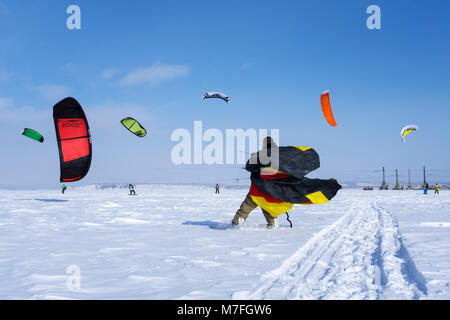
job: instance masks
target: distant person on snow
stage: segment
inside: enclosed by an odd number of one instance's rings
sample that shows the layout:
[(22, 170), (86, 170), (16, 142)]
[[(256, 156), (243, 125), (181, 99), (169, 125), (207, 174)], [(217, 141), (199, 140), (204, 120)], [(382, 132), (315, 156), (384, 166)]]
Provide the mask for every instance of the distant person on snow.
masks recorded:
[(220, 189), (218, 188), (220, 188), (218, 184), (216, 184), (215, 189), (215, 194), (220, 194)]
[(429, 187), (428, 183), (425, 183), (424, 188), (424, 194), (428, 194), (427, 193)]
[[(249, 192), (232, 220), (232, 228), (236, 228), (239, 224), (239, 220), (242, 219), (245, 221), (249, 215), (251, 211), (255, 209), (258, 205), (253, 201)], [(268, 212), (261, 208), (265, 218), (267, 222), (267, 229), (271, 229), (275, 227), (277, 223), (277, 218), (272, 217)], [(276, 148), (277, 146), (270, 136), (263, 139), (263, 150), (265, 149), (269, 150), (273, 147)], [(266, 154), (270, 154), (267, 151)]]
[(67, 187), (64, 183), (61, 189), (63, 195), (64, 193), (67, 188)]
[(134, 188), (135, 187), (131, 184), (129, 184), (129, 193), (130, 191), (129, 195), (136, 195)]
[(438, 194), (439, 194), (439, 186), (437, 183), (435, 186), (435, 192), (433, 193)]

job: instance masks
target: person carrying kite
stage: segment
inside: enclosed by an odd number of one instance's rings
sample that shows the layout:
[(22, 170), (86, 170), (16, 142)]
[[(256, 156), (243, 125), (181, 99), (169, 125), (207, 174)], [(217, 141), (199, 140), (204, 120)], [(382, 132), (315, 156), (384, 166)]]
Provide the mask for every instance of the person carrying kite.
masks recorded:
[[(236, 213), (232, 221), (232, 228), (236, 228), (239, 225), (240, 221), (245, 221), (248, 217), (251, 211), (252, 211), (259, 206), (252, 200), (252, 198), (249, 190), (246, 196), (240, 207)], [(277, 225), (277, 218), (272, 216), (265, 209), (261, 208), (264, 216), (267, 222), (267, 228), (272, 229)], [(266, 154), (269, 154), (272, 147), (277, 147), (276, 143), (273, 141), (271, 137), (266, 137), (263, 141), (263, 150), (266, 151)]]

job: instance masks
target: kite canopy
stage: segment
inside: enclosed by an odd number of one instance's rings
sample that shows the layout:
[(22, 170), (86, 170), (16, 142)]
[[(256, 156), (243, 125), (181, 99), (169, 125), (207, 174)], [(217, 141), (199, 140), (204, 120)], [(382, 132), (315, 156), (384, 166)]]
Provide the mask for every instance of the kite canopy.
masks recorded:
[[(327, 202), (333, 198), (341, 187), (335, 179), (324, 180), (320, 179), (310, 179), (305, 177), (305, 175), (320, 167), (319, 155), (312, 148), (306, 147), (280, 147), (278, 148), (271, 148), (270, 153), (278, 152), (279, 156), (279, 169), (275, 170), (270, 167), (274, 163), (264, 164), (260, 161), (268, 152), (267, 148), (262, 150), (250, 158), (246, 165), (246, 170), (251, 172), (251, 182), (250, 195), (255, 203), (270, 214), (275, 217), (288, 211), (296, 204), (308, 205), (311, 204), (322, 204)], [(255, 160), (258, 162), (254, 165)]]
[(60, 182), (71, 182), (81, 180), (88, 172), (90, 167), (92, 156), (92, 146), (88, 123), (81, 105), (73, 98), (68, 97), (64, 99), (56, 104), (53, 108), (53, 115), (59, 152), (60, 160)]
[(41, 134), (34, 130), (29, 128), (24, 128), (22, 134), (23, 135), (29, 138), (37, 141), (42, 143), (44, 141), (44, 137)]
[[(292, 176), (300, 179), (304, 178), (304, 176), (320, 167), (320, 163), (319, 156), (315, 150), (309, 147), (288, 146), (290, 147), (273, 147), (269, 149), (264, 149), (257, 153), (252, 154), (246, 166), (246, 170), (247, 170), (253, 173), (258, 173), (263, 172), (264, 176), (274, 175), (273, 168), (278, 168), (277, 173), (281, 172), (288, 176)], [(278, 158), (277, 163), (273, 162), (264, 161), (264, 157), (266, 158), (270, 157), (275, 160)], [(265, 154), (265, 150), (270, 150), (269, 154)], [(278, 152), (278, 157), (275, 153)]]
[(405, 137), (412, 132), (417, 130), (419, 129), (417, 125), (406, 125), (401, 131), (401, 137), (404, 143), (406, 143)]
[(122, 118), (121, 122), (128, 130), (134, 134), (139, 137), (143, 137), (146, 136), (147, 132), (145, 128), (143, 128), (139, 122), (133, 118), (129, 117), (127, 117), (123, 119)]
[(337, 126), (337, 124), (334, 118), (332, 111), (331, 104), (330, 105), (329, 91), (326, 91), (322, 93), (321, 98), (321, 104), (323, 113), (328, 123), (332, 126)]
[(229, 98), (226, 94), (219, 92), (207, 92), (203, 95), (203, 99), (212, 98), (218, 98), (223, 100), (229, 103), (230, 99)]

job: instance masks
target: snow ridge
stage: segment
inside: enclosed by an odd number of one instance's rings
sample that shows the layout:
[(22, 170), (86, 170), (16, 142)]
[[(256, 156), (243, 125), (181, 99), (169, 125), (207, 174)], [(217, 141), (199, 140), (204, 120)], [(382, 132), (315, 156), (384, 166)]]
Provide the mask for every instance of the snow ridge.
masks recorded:
[(355, 200), (349, 211), (341, 218), (332, 225), (313, 236), (304, 246), (299, 249), (278, 268), (267, 273), (261, 278), (260, 282), (252, 292), (244, 291), (238, 292), (233, 295), (233, 299), (305, 299), (312, 300), (329, 299), (333, 300), (364, 299), (370, 300), (381, 299), (417, 299), (427, 294), (426, 284), (424, 278), (416, 268), (414, 263), (403, 244), (397, 221), (389, 211), (381, 208), (377, 202), (369, 203)]
[[(426, 282), (424, 277), (417, 269), (405, 246), (403, 244), (403, 240), (398, 227), (398, 224), (394, 216), (387, 210), (383, 208), (376, 201), (372, 207), (377, 212), (380, 223), (382, 262), (382, 266), (386, 280), (383, 290), (384, 295), (388, 297), (393, 296), (399, 296), (396, 298), (411, 299), (417, 299), (427, 294)], [(402, 298), (402, 292), (404, 293)]]

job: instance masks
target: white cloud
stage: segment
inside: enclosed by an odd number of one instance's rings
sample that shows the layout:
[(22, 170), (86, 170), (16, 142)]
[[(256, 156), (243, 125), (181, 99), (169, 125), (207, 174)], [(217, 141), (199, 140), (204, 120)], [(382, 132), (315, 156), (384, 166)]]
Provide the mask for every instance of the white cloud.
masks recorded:
[(121, 128), (120, 120), (128, 116), (134, 117), (140, 121), (147, 122), (153, 120), (148, 110), (150, 108), (132, 103), (124, 103), (104, 102), (106, 103), (92, 105), (85, 109), (86, 114), (89, 118), (89, 122), (93, 124), (92, 125), (102, 129)]
[(103, 69), (102, 76), (105, 79), (110, 79), (115, 76), (118, 72), (118, 70), (113, 68), (108, 68), (104, 70)]
[(36, 91), (45, 99), (50, 101), (54, 101), (56, 102), (68, 96), (71, 90), (69, 87), (62, 85), (45, 85), (41, 86), (37, 86), (33, 88)]
[(157, 85), (162, 82), (172, 80), (178, 78), (187, 76), (189, 72), (189, 67), (185, 65), (166, 65), (155, 62), (151, 67), (147, 68), (141, 68), (128, 74), (123, 78), (119, 82), (120, 85), (125, 86), (135, 85), (140, 84)]
[(48, 111), (46, 110), (38, 110), (30, 106), (18, 106), (10, 99), (4, 98), (0, 98), (0, 112), (2, 116), (0, 118), (0, 123), (11, 124), (18, 124), (30, 122), (39, 122), (45, 119), (49, 118)]

